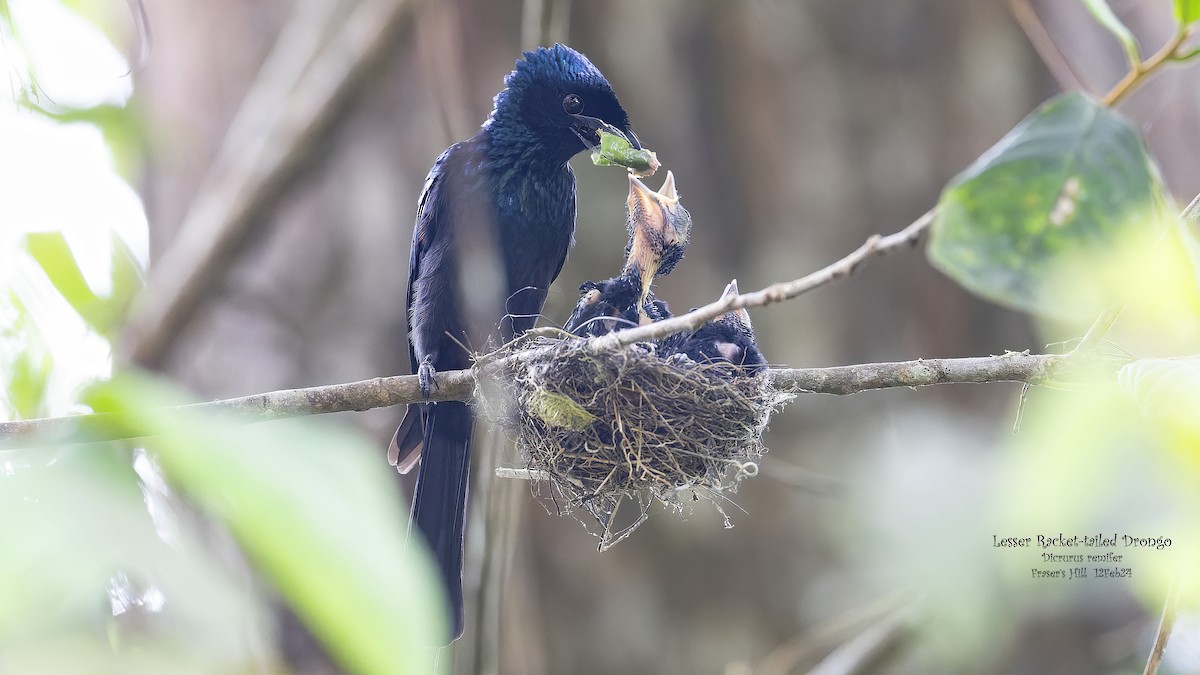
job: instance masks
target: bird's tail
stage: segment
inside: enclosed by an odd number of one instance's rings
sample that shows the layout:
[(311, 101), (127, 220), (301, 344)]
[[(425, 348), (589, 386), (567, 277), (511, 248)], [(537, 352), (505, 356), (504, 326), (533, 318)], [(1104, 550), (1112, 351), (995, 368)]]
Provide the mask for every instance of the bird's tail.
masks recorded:
[(467, 497), (470, 461), (470, 444), (473, 427), (473, 415), (465, 403), (448, 401), (425, 405), (423, 417), (423, 438), (417, 484), (411, 514), (411, 522), (422, 534), (433, 553), (443, 579), (452, 611), (454, 638), (462, 636), (464, 625), (462, 579), (465, 504)]
[(387, 456), (390, 464), (395, 467), (399, 473), (406, 474), (416, 467), (420, 458), (424, 434), (423, 419), (426, 415), (429, 404), (411, 404), (407, 407), (405, 415), (390, 444)]

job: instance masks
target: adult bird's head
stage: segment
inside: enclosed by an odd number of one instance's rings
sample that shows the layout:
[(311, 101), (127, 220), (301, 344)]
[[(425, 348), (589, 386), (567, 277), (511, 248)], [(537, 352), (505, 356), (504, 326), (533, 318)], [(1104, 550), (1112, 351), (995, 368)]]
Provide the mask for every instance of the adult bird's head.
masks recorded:
[(564, 163), (579, 152), (600, 144), (599, 130), (612, 126), (622, 134), (639, 150), (641, 145), (630, 127), (628, 116), (605, 77), (583, 54), (561, 44), (525, 52), (505, 81), (506, 88), (495, 96), (493, 111), (484, 125), (500, 143), (526, 155)]
[(626, 272), (639, 276), (643, 293), (638, 305), (642, 308), (655, 276), (669, 274), (681, 258), (690, 238), (691, 216), (680, 202), (673, 175), (668, 171), (666, 180), (659, 192), (652, 191), (639, 179), (630, 174), (630, 190), (627, 202), (628, 219), (627, 224), (628, 234)]

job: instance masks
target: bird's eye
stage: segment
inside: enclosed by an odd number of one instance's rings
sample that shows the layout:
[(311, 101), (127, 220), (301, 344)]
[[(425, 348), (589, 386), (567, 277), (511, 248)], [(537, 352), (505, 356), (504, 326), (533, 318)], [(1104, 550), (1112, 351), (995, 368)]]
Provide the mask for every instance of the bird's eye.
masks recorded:
[(564, 111), (572, 115), (580, 114), (584, 108), (583, 100), (576, 94), (569, 94), (563, 99), (562, 103)]

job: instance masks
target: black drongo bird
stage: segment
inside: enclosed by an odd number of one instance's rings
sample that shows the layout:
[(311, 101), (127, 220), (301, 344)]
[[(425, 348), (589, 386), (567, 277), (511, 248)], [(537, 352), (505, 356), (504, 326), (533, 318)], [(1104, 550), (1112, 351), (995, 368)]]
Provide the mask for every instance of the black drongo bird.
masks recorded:
[[(683, 355), (698, 363), (729, 363), (737, 367), (745, 374), (754, 375), (766, 367), (766, 360), (758, 349), (748, 313), (745, 309), (738, 309), (714, 318), (696, 331), (679, 333), (670, 336), (663, 341), (660, 353), (664, 356)], [(726, 287), (723, 297), (739, 293), (736, 280)]]
[(600, 282), (588, 281), (580, 286), (580, 300), (564, 327), (566, 331), (583, 336), (600, 335), (626, 327), (670, 317), (666, 303), (654, 297), (651, 288), (655, 276), (669, 274), (682, 257), (690, 236), (691, 218), (680, 202), (672, 174), (668, 172), (666, 181), (659, 192), (653, 192), (636, 177), (630, 175), (630, 190), (627, 202), (627, 228), (626, 263), (620, 275)]
[[(563, 45), (525, 52), (494, 99), (494, 109), (477, 134), (448, 148), (434, 163), (419, 200), (410, 256), (406, 311), (410, 362), (428, 396), (435, 372), (470, 367), (469, 345), (483, 346), (492, 332), (506, 340), (532, 327), (572, 245), (576, 214), (574, 173), (567, 163), (574, 155), (599, 143), (598, 129), (614, 127), (640, 150), (627, 116), (608, 81), (584, 55)], [(404, 473), (421, 460), (410, 519), (429, 543), (441, 572), (453, 610), (453, 637), (463, 632), (462, 564), (464, 516), (474, 415), (464, 402), (411, 404), (389, 450), (389, 461)]]

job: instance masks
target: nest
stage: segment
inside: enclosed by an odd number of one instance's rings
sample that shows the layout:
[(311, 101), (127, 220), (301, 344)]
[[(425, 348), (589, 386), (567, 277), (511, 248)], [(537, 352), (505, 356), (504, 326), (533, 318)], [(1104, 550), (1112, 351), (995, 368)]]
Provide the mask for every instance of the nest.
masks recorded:
[(680, 355), (664, 359), (647, 343), (601, 354), (586, 348), (580, 339), (540, 339), (523, 349), (515, 346), (488, 358), (501, 357), (505, 366), (480, 392), (482, 414), (516, 436), (519, 473), (545, 482), (560, 513), (581, 511), (591, 518), (580, 520), (600, 538), (601, 551), (620, 541), (646, 520), (650, 508), (656, 501), (683, 515), (692, 501), (708, 500), (719, 508), (743, 479), (757, 475), (756, 460), (766, 452), (761, 438), (771, 414), (791, 397), (774, 390), (767, 375), (746, 376), (730, 364), (697, 364)]

